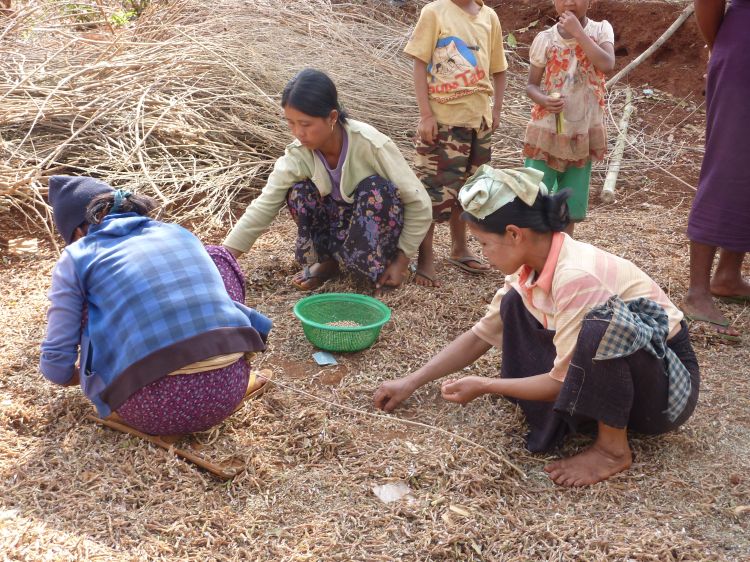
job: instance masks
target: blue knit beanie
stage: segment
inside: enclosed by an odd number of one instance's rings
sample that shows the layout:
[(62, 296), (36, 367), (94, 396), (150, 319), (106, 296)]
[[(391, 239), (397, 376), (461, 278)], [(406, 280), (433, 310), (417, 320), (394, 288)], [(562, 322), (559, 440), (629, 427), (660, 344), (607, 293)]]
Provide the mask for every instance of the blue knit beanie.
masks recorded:
[(102, 181), (87, 177), (59, 176), (50, 176), (48, 198), (53, 210), (53, 216), (56, 228), (67, 244), (71, 243), (75, 229), (85, 222), (86, 207), (96, 196), (113, 191), (112, 187)]

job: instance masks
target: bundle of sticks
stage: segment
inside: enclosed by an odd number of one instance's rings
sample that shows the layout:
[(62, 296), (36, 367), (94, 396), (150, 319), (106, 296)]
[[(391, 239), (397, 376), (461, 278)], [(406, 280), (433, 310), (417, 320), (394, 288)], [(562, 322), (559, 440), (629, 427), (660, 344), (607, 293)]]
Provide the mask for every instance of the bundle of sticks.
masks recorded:
[[(46, 177), (55, 173), (89, 174), (157, 197), (171, 216), (197, 224), (225, 226), (232, 215), (232, 202), (246, 203), (261, 187), (274, 162), (291, 140), (278, 103), (284, 84), (304, 66), (326, 70), (337, 84), (341, 99), (353, 118), (368, 122), (393, 138), (409, 158), (418, 114), (413, 95), (411, 61), (401, 53), (414, 25), (400, 14), (364, 4), (351, 5), (322, 0), (252, 0), (209, 3), (196, 0), (153, 2), (134, 23), (119, 28), (104, 24), (92, 30), (51, 11), (58, 3), (31, 2), (6, 22), (0, 20), (0, 204), (39, 214), (46, 191)], [(495, 134), (494, 163), (514, 167), (521, 163), (520, 148), (529, 111), (523, 61), (509, 53), (518, 72), (512, 72), (505, 98), (502, 128)], [(671, 154), (667, 145), (655, 158), (669, 158)]]

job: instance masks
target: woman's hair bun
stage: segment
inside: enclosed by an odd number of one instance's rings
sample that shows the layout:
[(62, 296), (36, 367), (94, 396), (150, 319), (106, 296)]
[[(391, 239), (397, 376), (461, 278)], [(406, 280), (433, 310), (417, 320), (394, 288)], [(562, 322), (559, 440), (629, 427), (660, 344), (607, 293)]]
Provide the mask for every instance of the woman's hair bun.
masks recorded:
[(561, 232), (569, 225), (570, 221), (569, 209), (567, 201), (572, 194), (571, 188), (566, 188), (552, 195), (539, 195), (543, 200), (543, 220), (552, 232)]

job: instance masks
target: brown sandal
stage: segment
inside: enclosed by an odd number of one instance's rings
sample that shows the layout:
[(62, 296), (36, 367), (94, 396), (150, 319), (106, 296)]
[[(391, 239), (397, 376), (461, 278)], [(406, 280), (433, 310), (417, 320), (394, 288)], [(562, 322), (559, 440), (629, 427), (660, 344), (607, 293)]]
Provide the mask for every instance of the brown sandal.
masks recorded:
[(441, 286), (439, 281), (437, 277), (428, 274), (418, 269), (414, 273), (414, 277), (418, 276), (428, 280), (432, 283), (431, 288), (438, 288)]
[[(248, 382), (248, 389), (243, 399), (233, 412), (234, 413), (241, 409), (246, 401), (253, 399), (258, 398), (273, 387), (274, 372), (269, 369), (264, 369), (259, 371), (251, 371), (250, 378)], [(251, 390), (258, 378), (266, 380), (266, 383), (258, 388)]]

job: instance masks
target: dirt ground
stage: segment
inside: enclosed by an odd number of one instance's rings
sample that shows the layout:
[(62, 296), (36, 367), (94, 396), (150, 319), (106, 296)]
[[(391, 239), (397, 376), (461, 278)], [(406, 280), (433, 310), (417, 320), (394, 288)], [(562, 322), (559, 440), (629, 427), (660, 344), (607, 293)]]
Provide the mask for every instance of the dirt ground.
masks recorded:
[[(750, 560), (750, 483), (746, 468), (750, 465), (750, 309), (740, 305), (720, 305), (746, 339), (742, 345), (726, 345), (693, 328), (691, 332), (702, 369), (701, 397), (695, 414), (679, 431), (659, 437), (631, 436), (636, 461), (628, 472), (586, 490), (561, 489), (550, 482), (541, 469), (553, 456), (531, 455), (523, 447), (525, 428), (520, 412), (507, 401), (482, 398), (464, 408), (442, 402), (437, 384), (426, 386), (391, 417), (373, 410), (370, 397), (380, 382), (417, 368), (479, 318), (503, 277), (496, 273), (474, 278), (447, 265), (447, 228), (438, 230), (440, 290), (409, 285), (382, 298), (394, 314), (377, 343), (365, 352), (337, 356), (339, 367), (321, 368), (312, 361), (313, 352), (291, 310), (301, 295), (288, 284), (297, 269), (292, 257), (294, 226), (284, 214), (241, 261), (249, 283), (247, 303), (275, 319), (269, 350), (258, 359), (257, 366), (274, 370), (279, 385), (212, 431), (196, 436), (195, 451), (217, 460), (245, 463), (246, 472), (224, 484), (160, 449), (84, 421), (91, 408), (78, 389), (57, 388), (43, 380), (36, 367), (45, 327), (46, 292), (57, 253), (41, 228), (11, 215), (0, 215), (0, 239), (36, 240), (27, 253), (1, 246), (0, 343), (0, 559), (15, 560)], [(688, 245), (684, 233), (701, 153), (703, 129), (702, 44), (690, 20), (682, 36), (629, 80), (658, 89), (653, 96), (638, 96), (635, 127), (684, 148), (670, 169), (625, 170), (615, 204), (602, 205), (594, 194), (589, 218), (576, 233), (579, 238), (634, 261), (651, 275), (678, 304), (687, 289)], [(682, 6), (657, 2), (628, 3), (600, 0), (592, 16), (609, 18), (618, 33), (618, 55), (630, 61), (672, 22)], [(549, 2), (496, 2), (507, 32), (549, 15)], [(373, 485), (404, 481), (411, 489), (411, 498), (385, 505), (372, 492)], [(492, 351), (465, 372), (495, 375), (502, 355)], [(219, 242), (230, 225), (198, 233), (205, 242)], [(569, 454), (589, 443), (585, 435), (571, 440), (560, 453)], [(352, 290), (346, 279), (326, 284), (325, 291)], [(595, 173), (592, 191), (600, 189), (603, 169)], [(531, 42), (532, 31), (518, 34), (520, 44)]]
[[(705, 42), (700, 35), (695, 19), (691, 17), (675, 33), (649, 60), (648, 64), (640, 65), (622, 81), (635, 87), (660, 89), (679, 97), (701, 95), (704, 87), (703, 75), (707, 60), (707, 51), (704, 47)], [(615, 34), (616, 71), (620, 69), (647, 49), (672, 23), (684, 8), (684, 3), (668, 3), (661, 1), (632, 2), (620, 0), (596, 0), (588, 14), (594, 20), (607, 20), (612, 24)], [(489, 3), (495, 7), (505, 32), (513, 32), (519, 44), (519, 54), (527, 58), (528, 48), (537, 32), (554, 23), (556, 16), (552, 2), (533, 0), (497, 0)]]

